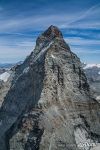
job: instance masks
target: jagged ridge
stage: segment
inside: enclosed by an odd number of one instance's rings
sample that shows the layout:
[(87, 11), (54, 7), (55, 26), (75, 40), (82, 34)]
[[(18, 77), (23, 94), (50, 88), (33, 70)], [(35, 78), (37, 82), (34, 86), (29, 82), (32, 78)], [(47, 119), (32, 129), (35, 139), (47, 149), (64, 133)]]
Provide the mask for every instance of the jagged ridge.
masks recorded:
[[(24, 150), (32, 149), (36, 150), (40, 149), (41, 150), (78, 150), (81, 142), (83, 144), (87, 141), (89, 144), (88, 149), (90, 149), (92, 143), (100, 143), (100, 133), (99, 129), (100, 125), (99, 120), (99, 105), (97, 101), (92, 98), (87, 80), (85, 75), (81, 67), (81, 63), (78, 57), (73, 53), (71, 51), (68, 45), (64, 40), (62, 34), (56, 26), (50, 26), (43, 34), (39, 36), (36, 42), (36, 46), (34, 50), (28, 58), (24, 62), (24, 63), (12, 69), (14, 71), (14, 75), (12, 79), (11, 87), (6, 96), (2, 105), (0, 112), (0, 118), (1, 122), (0, 127), (0, 144), (3, 150), (15, 150), (19, 149)], [(81, 138), (78, 137), (81, 136)]]

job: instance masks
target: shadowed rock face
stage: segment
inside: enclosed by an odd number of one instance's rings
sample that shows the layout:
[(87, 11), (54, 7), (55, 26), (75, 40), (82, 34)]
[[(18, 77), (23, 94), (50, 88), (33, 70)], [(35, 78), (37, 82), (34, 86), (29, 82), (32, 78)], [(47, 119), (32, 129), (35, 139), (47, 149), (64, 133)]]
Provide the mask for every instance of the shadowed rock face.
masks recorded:
[(0, 69), (0, 74), (4, 73), (6, 70), (1, 68)]
[(0, 110), (0, 150), (80, 150), (89, 150), (98, 146), (100, 141), (100, 120), (99, 105), (97, 101), (92, 98), (87, 80), (82, 68), (81, 67), (81, 63), (78, 57), (73, 53), (71, 51), (69, 47), (65, 42), (61, 33), (58, 28), (54, 26), (50, 26), (43, 34), (39, 36), (36, 42), (36, 46), (34, 50), (26, 60), (21, 65), (17, 66), (13, 69), (14, 75), (11, 83), (11, 87), (5, 97), (2, 106)]

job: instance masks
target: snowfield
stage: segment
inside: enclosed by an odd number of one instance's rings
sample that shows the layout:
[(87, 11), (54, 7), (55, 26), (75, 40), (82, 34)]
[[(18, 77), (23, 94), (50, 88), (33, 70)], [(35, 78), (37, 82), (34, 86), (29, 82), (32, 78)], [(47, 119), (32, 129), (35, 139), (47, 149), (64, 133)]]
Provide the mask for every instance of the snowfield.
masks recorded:
[(97, 95), (96, 100), (100, 100), (100, 96), (98, 96)]
[(9, 77), (10, 77), (10, 73), (6, 72), (4, 74), (3, 72), (0, 76), (0, 80), (5, 81), (3, 82), (7, 82)]
[(100, 71), (98, 73), (100, 76)]

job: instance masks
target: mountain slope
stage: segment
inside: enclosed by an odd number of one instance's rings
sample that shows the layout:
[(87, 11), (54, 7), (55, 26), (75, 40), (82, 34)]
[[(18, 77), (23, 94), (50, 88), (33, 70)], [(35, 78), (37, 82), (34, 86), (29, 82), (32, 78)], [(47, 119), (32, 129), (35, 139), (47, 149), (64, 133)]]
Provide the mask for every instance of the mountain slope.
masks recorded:
[[(82, 68), (81, 67), (81, 63), (78, 57), (73, 53), (71, 51), (69, 47), (65, 42), (61, 33), (58, 28), (54, 26), (50, 26), (43, 34), (39, 36), (36, 42), (36, 46), (33, 52), (26, 59), (23, 64), (17, 66), (12, 69), (14, 73), (11, 82), (11, 86), (5, 98), (4, 98), (2, 106), (0, 110), (0, 121), (1, 119), (0, 128), (0, 150), (51, 150), (75, 150), (82, 149), (88, 150), (92, 149), (92, 145), (98, 146), (100, 141), (100, 117), (99, 110), (100, 106), (96, 100), (92, 98), (87, 80)], [(88, 143), (88, 145), (85, 144)]]

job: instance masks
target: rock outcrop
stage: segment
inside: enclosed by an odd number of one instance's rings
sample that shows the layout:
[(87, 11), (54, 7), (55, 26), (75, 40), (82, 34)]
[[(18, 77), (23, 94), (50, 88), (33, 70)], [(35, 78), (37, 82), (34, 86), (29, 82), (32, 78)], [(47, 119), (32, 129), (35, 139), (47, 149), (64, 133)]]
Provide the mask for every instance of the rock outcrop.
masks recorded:
[(0, 68), (0, 74), (4, 73), (5, 71), (5, 69)]
[(81, 66), (81, 63), (78, 57), (71, 51), (69, 46), (64, 40), (62, 34), (58, 28), (54, 26), (50, 26), (43, 34), (39, 36), (36, 42), (36, 46), (33, 52), (26, 59), (22, 64), (17, 66), (12, 69), (14, 73), (11, 82), (11, 86), (3, 100), (3, 103), (0, 110), (0, 150), (80, 150), (91, 150), (100, 148), (99, 146), (100, 138), (100, 106), (98, 102), (92, 97), (89, 86), (87, 82), (87, 79)]

